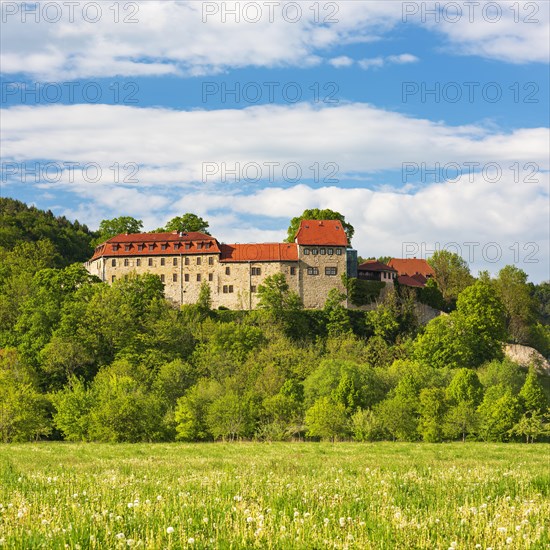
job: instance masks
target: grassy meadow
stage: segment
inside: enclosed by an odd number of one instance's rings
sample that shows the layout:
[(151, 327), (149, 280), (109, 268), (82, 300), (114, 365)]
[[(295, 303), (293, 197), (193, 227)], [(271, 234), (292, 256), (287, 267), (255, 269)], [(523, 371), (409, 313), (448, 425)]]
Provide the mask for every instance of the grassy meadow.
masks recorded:
[(325, 443), (264, 444), (256, 443), (214, 444), (88, 444), (42, 443), (0, 445), (0, 547), (19, 549), (43, 548), (100, 549), (139, 547), (152, 549), (207, 548), (268, 548), (289, 549), (344, 548), (373, 549), (541, 549), (550, 547), (547, 523), (550, 516), (550, 445), (491, 444)]

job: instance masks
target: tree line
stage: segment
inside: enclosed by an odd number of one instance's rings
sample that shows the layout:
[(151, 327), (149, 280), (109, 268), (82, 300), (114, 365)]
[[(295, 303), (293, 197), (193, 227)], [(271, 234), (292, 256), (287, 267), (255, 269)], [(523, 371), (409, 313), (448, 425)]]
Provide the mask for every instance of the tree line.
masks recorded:
[[(416, 292), (399, 287), (369, 311), (347, 310), (345, 294), (332, 290), (322, 311), (307, 311), (281, 275), (268, 278), (259, 287), (260, 307), (253, 311), (211, 310), (209, 285), (203, 285), (197, 304), (175, 308), (164, 299), (162, 281), (155, 275), (124, 276), (109, 286), (89, 274), (81, 264), (58, 260), (63, 250), (48, 238), (20, 239), (0, 247), (0, 438), (4, 442), (43, 439), (78, 441), (175, 441), (328, 439), (434, 441), (474, 439), (488, 441), (531, 441), (549, 439), (548, 397), (549, 380), (532, 366), (528, 371), (503, 356), (503, 341), (534, 342), (541, 352), (548, 356), (548, 283), (531, 286), (525, 273), (514, 266), (505, 267), (494, 279), (484, 272), (476, 278), (450, 270), (446, 287), (436, 288), (449, 311), (422, 327), (415, 316)], [(460, 260), (435, 258), (447, 266)]]

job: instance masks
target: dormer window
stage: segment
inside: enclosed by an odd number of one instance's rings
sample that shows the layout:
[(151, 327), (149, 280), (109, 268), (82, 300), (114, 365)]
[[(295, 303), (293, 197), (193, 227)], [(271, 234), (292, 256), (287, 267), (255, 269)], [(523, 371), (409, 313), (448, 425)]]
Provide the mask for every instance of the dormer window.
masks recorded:
[(161, 244), (161, 250), (163, 250), (163, 251), (167, 249), (167, 244)]
[(118, 251), (119, 247), (119, 245), (117, 244), (113, 244), (112, 249), (113, 247), (113, 251)]
[(191, 243), (186, 243), (185, 245), (185, 249), (188, 250), (191, 248)]
[(202, 249), (203, 247), (203, 243), (198, 243), (197, 245), (197, 249)]
[(129, 251), (131, 247), (131, 245), (125, 245), (125, 251)]
[(139, 244), (138, 247), (138, 251), (142, 251), (144, 250), (144, 246), (143, 244)]
[(178, 250), (180, 246), (180, 243), (174, 243), (174, 245), (173, 245), (175, 250)]
[(154, 249), (154, 244), (149, 244), (148, 247), (149, 251), (155, 250)]

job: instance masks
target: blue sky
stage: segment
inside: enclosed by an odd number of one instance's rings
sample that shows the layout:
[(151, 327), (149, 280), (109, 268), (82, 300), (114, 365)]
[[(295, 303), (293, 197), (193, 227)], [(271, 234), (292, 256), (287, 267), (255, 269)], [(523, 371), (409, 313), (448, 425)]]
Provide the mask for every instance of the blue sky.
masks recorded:
[(284, 237), (289, 219), (309, 207), (331, 208), (342, 212), (357, 230), (353, 244), (362, 256), (424, 256), (437, 247), (461, 252), (475, 273), (484, 268), (494, 273), (510, 262), (525, 270), (534, 282), (549, 279), (549, 15), (548, 2), (440, 2), (437, 13), (433, 2), (300, 2), (301, 14), (292, 2), (279, 2), (271, 11), (265, 2), (118, 2), (80, 3), (72, 14), (62, 2), (23, 3), (2, 1), (1, 95), (2, 193), (97, 227), (101, 219), (124, 215), (140, 217), (148, 230), (162, 225), (171, 217), (191, 210), (207, 218), (218, 240), (229, 242), (277, 241)]

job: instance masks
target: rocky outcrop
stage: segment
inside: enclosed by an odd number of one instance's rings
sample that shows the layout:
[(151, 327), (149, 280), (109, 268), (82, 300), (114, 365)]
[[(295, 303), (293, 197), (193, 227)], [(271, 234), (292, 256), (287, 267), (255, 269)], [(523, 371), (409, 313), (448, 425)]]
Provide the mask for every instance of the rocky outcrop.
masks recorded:
[(504, 350), (507, 357), (524, 367), (535, 366), (538, 372), (550, 375), (550, 363), (543, 355), (532, 347), (516, 344), (506, 344)]

